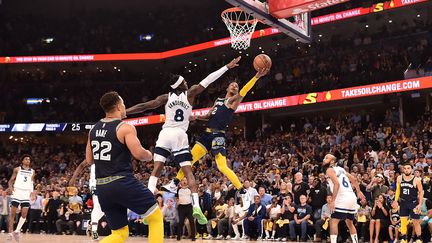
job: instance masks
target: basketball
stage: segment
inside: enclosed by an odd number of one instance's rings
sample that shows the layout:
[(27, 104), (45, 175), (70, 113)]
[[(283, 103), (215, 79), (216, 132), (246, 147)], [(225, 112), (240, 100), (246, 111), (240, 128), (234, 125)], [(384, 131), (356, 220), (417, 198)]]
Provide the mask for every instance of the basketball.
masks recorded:
[(272, 60), (271, 59), (268, 55), (264, 54), (259, 54), (254, 58), (253, 65), (255, 70), (258, 71), (261, 69), (266, 68), (271, 68), (272, 64)]

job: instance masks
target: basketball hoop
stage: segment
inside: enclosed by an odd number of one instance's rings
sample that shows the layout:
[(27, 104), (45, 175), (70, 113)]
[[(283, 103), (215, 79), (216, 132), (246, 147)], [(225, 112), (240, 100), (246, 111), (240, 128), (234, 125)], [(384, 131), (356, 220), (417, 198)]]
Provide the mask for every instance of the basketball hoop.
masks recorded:
[(235, 7), (224, 10), (221, 14), (221, 16), (228, 29), (230, 33), (231, 41), (231, 47), (236, 50), (243, 50), (247, 49), (250, 45), (251, 38), (256, 26), (258, 20), (253, 17), (252, 15), (245, 12), (239, 8)]

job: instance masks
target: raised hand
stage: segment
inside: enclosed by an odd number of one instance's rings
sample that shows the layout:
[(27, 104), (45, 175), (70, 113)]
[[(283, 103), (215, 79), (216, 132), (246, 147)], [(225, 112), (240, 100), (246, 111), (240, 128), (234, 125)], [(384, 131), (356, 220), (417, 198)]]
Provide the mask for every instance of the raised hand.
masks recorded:
[(257, 72), (255, 76), (256, 78), (260, 78), (264, 76), (269, 72), (270, 68), (264, 68), (262, 69), (261, 69)]
[(233, 60), (225, 66), (230, 69), (231, 69), (240, 65), (237, 63), (241, 60), (241, 56), (237, 56), (239, 57), (233, 59)]

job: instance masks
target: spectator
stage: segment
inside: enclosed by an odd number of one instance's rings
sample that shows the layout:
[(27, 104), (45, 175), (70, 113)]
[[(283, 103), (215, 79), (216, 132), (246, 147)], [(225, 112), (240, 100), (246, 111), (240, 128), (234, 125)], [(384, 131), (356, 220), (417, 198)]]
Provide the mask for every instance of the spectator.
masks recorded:
[(294, 177), (294, 183), (293, 187), (294, 197), (294, 203), (297, 205), (301, 204), (300, 203), (300, 196), (303, 195), (307, 196), (310, 189), (308, 184), (303, 181), (303, 177), (302, 173), (298, 172), (297, 172)]
[(298, 225), (301, 227), (301, 238), (300, 236), (301, 241), (307, 241), (307, 228), (309, 224), (309, 220), (311, 219), (312, 215), (312, 208), (307, 203), (307, 199), (306, 195), (301, 195), (300, 198), (300, 204), (296, 206), (296, 209), (294, 215), (294, 221), (291, 221), (289, 224), (290, 237), (293, 241), (297, 240), (296, 237), (295, 226)]
[(207, 231), (210, 235), (209, 234), (209, 239), (212, 239), (212, 229), (217, 227), (219, 221), (225, 217), (225, 213), (227, 208), (228, 208), (228, 203), (227, 205), (221, 197), (220, 199), (216, 201), (212, 211), (215, 212), (215, 217), (207, 222)]
[[(167, 199), (167, 206), (165, 207), (164, 208), (162, 212), (163, 214), (165, 225), (167, 226), (166, 229), (169, 229), (169, 233), (169, 238), (174, 238), (174, 234), (176, 233), (175, 229), (176, 229), (178, 222), (178, 213), (176, 209), (173, 205), (173, 203), (171, 199)], [(168, 234), (168, 233), (166, 230), (167, 234)]]
[(245, 194), (241, 194), (244, 207), (245, 210), (248, 210), (250, 205), (253, 204), (253, 200), (256, 195), (258, 195), (258, 193), (256, 189), (252, 187), (251, 186), (249, 181), (247, 179), (243, 184), (244, 188), (246, 192)]
[(322, 218), (322, 215), (321, 210), (323, 206), (326, 202), (327, 194), (327, 188), (321, 185), (321, 181), (317, 178), (313, 178), (312, 186), (311, 186), (309, 195), (308, 204), (312, 207), (313, 213), (313, 220), (318, 220)]
[[(327, 195), (326, 198), (326, 204), (323, 205), (321, 211), (321, 218), (316, 221), (314, 225), (315, 226), (315, 230), (316, 238), (315, 242), (321, 242), (322, 240), (322, 230), (327, 231), (329, 224), (329, 223), (331, 216), (331, 212), (328, 205), (332, 200), (332, 195)], [(322, 227), (325, 225), (327, 225), (326, 227)]]
[(58, 232), (55, 227), (56, 227), (56, 222), (57, 222), (61, 207), (63, 208), (63, 203), (59, 198), (59, 193), (55, 190), (52, 194), (52, 198), (50, 198), (47, 204), (45, 209), (47, 220), (47, 225), (46, 232), (50, 233), (54, 233)]
[(63, 234), (67, 234), (69, 235), (74, 233), (75, 229), (75, 222), (69, 217), (73, 214), (73, 210), (68, 207), (65, 203), (60, 204), (59, 213), (59, 218), (56, 222), (57, 234), (59, 235)]
[(375, 202), (379, 195), (386, 195), (388, 191), (388, 186), (384, 185), (385, 181), (384, 178), (382, 174), (377, 174), (376, 176), (369, 184), (366, 188), (367, 193), (368, 192), (372, 192), (372, 201)]
[[(264, 229), (265, 227), (266, 240), (270, 240), (274, 241), (275, 239), (276, 230), (276, 226), (275, 222), (280, 218), (281, 212), (281, 207), (278, 203), (278, 201), (277, 197), (273, 197), (271, 203), (271, 204), (266, 206), (266, 219), (263, 220)], [(261, 199), (261, 204), (263, 204), (262, 201)], [(271, 231), (271, 235), (270, 237), (270, 233)]]
[(397, 242), (399, 239), (400, 220), (399, 210), (396, 204), (390, 204), (392, 208), (391, 209), (389, 213), (390, 221), (388, 229), (389, 231), (390, 240), (393, 242)]
[(367, 228), (371, 219), (371, 208), (367, 203), (367, 202), (366, 198), (363, 198), (360, 202), (360, 208), (358, 209), (357, 220), (357, 232), (359, 233), (358, 238), (365, 242), (367, 238)]
[[(204, 184), (200, 184), (198, 188), (198, 192), (199, 198), (200, 203), (199, 203), (203, 213), (206, 217), (209, 220), (212, 215), (212, 205), (211, 196), (210, 194), (206, 192)], [(200, 225), (197, 221), (197, 225), (198, 237), (201, 236), (198, 234), (201, 234), (203, 238), (207, 238), (208, 236), (206, 225)]]
[(229, 198), (228, 201), (228, 206), (225, 210), (223, 214), (223, 217), (218, 220), (217, 225), (218, 237), (217, 235), (216, 240), (220, 240), (225, 239), (225, 236), (227, 236), (226, 239), (229, 240), (230, 238), (228, 230), (231, 229), (231, 220), (234, 216), (234, 209), (235, 211), (234, 204), (234, 198)]
[[(374, 206), (373, 206), (371, 214), (372, 218), (370, 222), (370, 241), (374, 240), (375, 243), (379, 242), (380, 233), (381, 229), (381, 225), (388, 221), (387, 220), (389, 216), (388, 212), (388, 208), (385, 202), (384, 195), (379, 195), (375, 201), (374, 202)], [(374, 234), (375, 232), (375, 238), (373, 238)]]
[(243, 228), (243, 223), (245, 218), (246, 218), (247, 213), (244, 209), (243, 211), (244, 206), (241, 198), (238, 198), (238, 199), (240, 203), (235, 205), (234, 214), (233, 218), (231, 220), (231, 225), (233, 230), (235, 234), (235, 237), (230, 240), (239, 240), (243, 238), (240, 233), (238, 227), (241, 226), (242, 226), (243, 235), (246, 236), (245, 232)]
[(10, 207), (11, 199), (9, 195), (8, 196), (6, 190), (3, 190), (3, 188), (1, 185), (0, 187), (0, 230), (3, 234), (7, 228), (8, 222), (8, 218)]
[[(38, 191), (34, 191), (31, 195), (30, 200), (29, 221), (28, 219), (29, 229), (30, 233), (40, 232), (40, 221), (42, 213), (42, 197), (39, 193)], [(35, 229), (34, 226), (33, 226), (35, 223)]]
[(259, 195), (255, 195), (257, 196), (254, 196), (254, 204), (251, 204), (247, 213), (246, 218), (243, 223), (244, 228), (247, 238), (254, 239), (261, 239), (262, 235), (262, 221), (265, 217), (266, 211), (265, 205), (261, 204), (261, 199)]
[(265, 187), (261, 186), (259, 187), (259, 191), (258, 193), (261, 199), (261, 204), (265, 205), (266, 206), (271, 204), (272, 202), (272, 197), (271, 195), (266, 193), (266, 191)]
[(288, 237), (289, 227), (289, 222), (294, 221), (295, 205), (291, 194), (288, 194), (283, 200), (283, 204), (281, 208), (281, 215), (280, 219), (276, 222), (277, 226), (277, 230), (279, 237), (282, 241), (286, 241)]

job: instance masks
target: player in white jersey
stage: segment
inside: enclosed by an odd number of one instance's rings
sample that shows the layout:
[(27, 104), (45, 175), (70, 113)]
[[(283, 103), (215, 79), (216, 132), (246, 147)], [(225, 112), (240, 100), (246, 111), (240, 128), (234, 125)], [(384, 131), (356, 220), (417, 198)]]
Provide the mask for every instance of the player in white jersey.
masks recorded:
[[(12, 192), (11, 201), (11, 208), (9, 218), (9, 223), (8, 232), (9, 234), (8, 239), (14, 238), (16, 242), (20, 240), (20, 232), (23, 225), (25, 223), (28, 212), (30, 205), (30, 195), (33, 191), (34, 187), (35, 172), (30, 167), (31, 158), (30, 155), (24, 155), (21, 157), (22, 165), (15, 168), (11, 177), (9, 181), (9, 192)], [(13, 232), (14, 221), (17, 209), (21, 205), (21, 216), (18, 223), (17, 228)]]
[(212, 83), (224, 74), (227, 70), (238, 66), (241, 57), (237, 57), (228, 64), (216, 71), (210, 74), (198, 84), (194, 85), (189, 88), (187, 83), (183, 77), (178, 75), (173, 76), (170, 85), (173, 90), (172, 92), (159, 96), (154, 100), (138, 104), (126, 110), (127, 114), (131, 114), (138, 113), (165, 105), (165, 121), (163, 128), (159, 134), (154, 153), (154, 159), (155, 165), (149, 180), (148, 189), (154, 193), (156, 189), (157, 182), (167, 158), (172, 154), (176, 163), (180, 165), (187, 178), (189, 187), (192, 193), (193, 216), (197, 218), (200, 224), (206, 224), (207, 220), (199, 206), (199, 200), (195, 178), (192, 172), (191, 164), (192, 158), (187, 134), (186, 133), (192, 113), (192, 106), (197, 95), (201, 93)]
[(358, 243), (357, 231), (353, 223), (354, 217), (358, 209), (357, 198), (353, 190), (353, 185), (356, 190), (357, 195), (360, 199), (365, 197), (361, 191), (360, 192), (359, 184), (356, 178), (347, 172), (342, 168), (336, 165), (336, 157), (330, 154), (327, 154), (323, 161), (322, 167), (328, 179), (328, 183), (332, 194), (333, 201), (328, 205), (331, 212), (330, 229), (330, 233), (331, 243), (337, 243), (338, 225), (340, 220), (344, 220), (350, 232), (353, 243)]
[(96, 189), (96, 187), (95, 164), (92, 164), (90, 168), (90, 173), (89, 186), (92, 194), (93, 208), (91, 214), (91, 219), (89, 222), (87, 233), (91, 235), (92, 239), (93, 240), (98, 240), (99, 238), (97, 231), (98, 227), (98, 223), (100, 219), (104, 216), (104, 212), (103, 212), (99, 203), (99, 202)]

